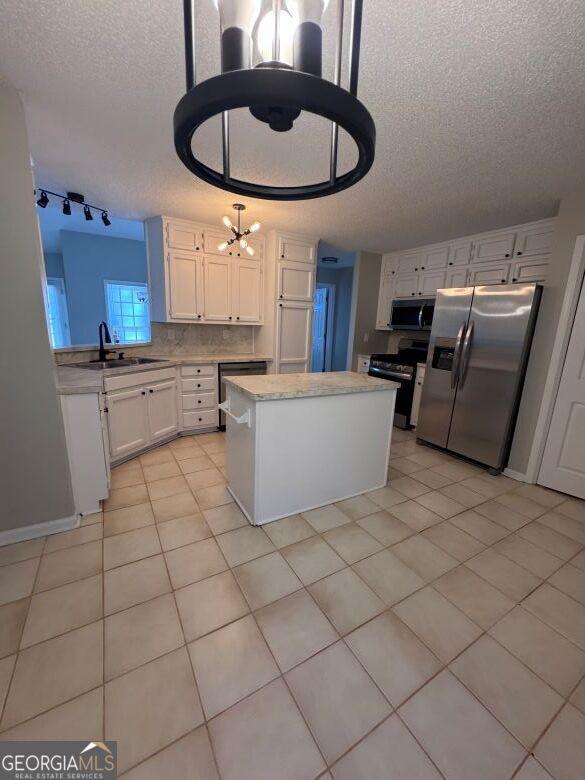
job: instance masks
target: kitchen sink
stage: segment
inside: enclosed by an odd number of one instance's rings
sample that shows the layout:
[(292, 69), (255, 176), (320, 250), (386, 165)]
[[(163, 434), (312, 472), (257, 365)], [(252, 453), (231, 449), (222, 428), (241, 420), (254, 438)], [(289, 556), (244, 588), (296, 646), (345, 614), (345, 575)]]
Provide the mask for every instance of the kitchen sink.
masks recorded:
[(114, 368), (118, 368), (142, 365), (163, 362), (161, 359), (157, 359), (144, 357), (137, 357), (135, 358), (113, 359), (102, 361), (81, 362), (75, 364), (71, 364), (73, 367), (84, 368), (92, 370), (100, 370)]

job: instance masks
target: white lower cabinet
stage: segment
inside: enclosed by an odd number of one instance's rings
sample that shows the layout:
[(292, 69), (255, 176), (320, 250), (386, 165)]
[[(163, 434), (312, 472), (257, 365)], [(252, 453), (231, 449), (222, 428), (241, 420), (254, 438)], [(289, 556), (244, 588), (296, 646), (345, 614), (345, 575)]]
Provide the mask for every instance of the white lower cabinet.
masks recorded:
[(411, 425), (415, 427), (417, 426), (423, 387), (426, 368), (426, 364), (417, 364), (416, 371), (415, 383), (410, 419)]
[(147, 387), (147, 412), (150, 440), (154, 441), (172, 434), (178, 430), (177, 390), (176, 380), (167, 382), (155, 384)]
[(216, 428), (219, 423), (218, 398), (218, 370), (215, 364), (201, 364), (197, 365), (183, 365), (181, 369), (180, 392), (181, 401), (182, 429), (201, 429)]
[[(108, 391), (106, 395), (106, 406), (108, 417), (109, 446), (112, 461), (116, 461), (135, 452), (139, 451), (160, 440), (176, 433), (178, 429), (177, 388), (175, 379), (161, 382), (144, 383), (145, 377), (141, 377), (139, 385)], [(136, 375), (129, 375), (128, 382), (137, 382)]]
[(147, 414), (146, 391), (142, 386), (128, 389), (107, 393), (107, 405), (110, 448), (111, 458), (115, 460), (147, 446), (149, 441), (149, 432)]

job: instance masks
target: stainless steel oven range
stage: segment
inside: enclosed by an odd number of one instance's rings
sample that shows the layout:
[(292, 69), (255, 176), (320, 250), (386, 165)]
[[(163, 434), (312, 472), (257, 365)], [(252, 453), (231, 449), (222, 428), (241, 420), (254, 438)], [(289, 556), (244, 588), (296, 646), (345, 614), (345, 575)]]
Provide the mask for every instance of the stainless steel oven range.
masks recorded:
[(394, 420), (394, 425), (400, 428), (406, 429), (410, 428), (410, 419), (414, 390), (417, 363), (427, 363), (428, 341), (421, 339), (402, 338), (399, 342), (398, 352), (387, 354), (372, 354), (370, 361), (369, 375), (398, 382), (401, 386), (397, 392)]

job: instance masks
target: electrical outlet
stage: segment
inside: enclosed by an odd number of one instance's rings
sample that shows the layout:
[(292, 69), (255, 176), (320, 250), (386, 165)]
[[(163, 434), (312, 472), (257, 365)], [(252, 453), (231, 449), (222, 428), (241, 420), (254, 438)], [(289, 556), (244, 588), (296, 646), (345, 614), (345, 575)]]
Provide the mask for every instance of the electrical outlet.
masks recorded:
[(228, 340), (230, 336), (230, 332), (228, 328), (223, 328), (222, 331), (222, 337), (224, 341), (227, 341)]

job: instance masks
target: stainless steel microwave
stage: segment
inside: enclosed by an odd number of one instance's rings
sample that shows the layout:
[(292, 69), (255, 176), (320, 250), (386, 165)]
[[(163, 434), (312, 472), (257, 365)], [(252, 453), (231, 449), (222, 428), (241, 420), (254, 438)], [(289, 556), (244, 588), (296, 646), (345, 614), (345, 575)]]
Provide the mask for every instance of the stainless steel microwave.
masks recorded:
[(404, 300), (394, 300), (392, 304), (390, 323), (391, 328), (397, 330), (422, 330), (431, 331), (434, 309), (435, 299), (431, 298), (419, 298), (415, 300), (406, 299)]

